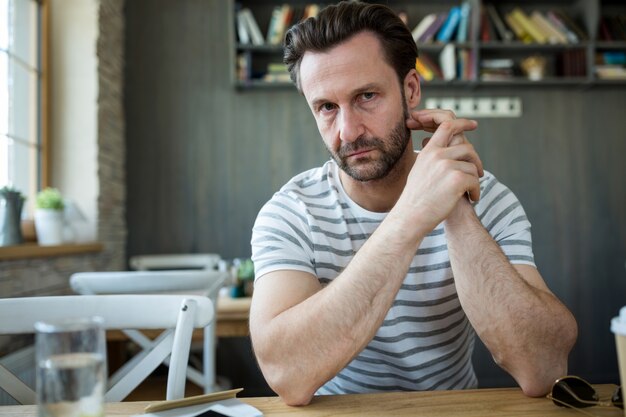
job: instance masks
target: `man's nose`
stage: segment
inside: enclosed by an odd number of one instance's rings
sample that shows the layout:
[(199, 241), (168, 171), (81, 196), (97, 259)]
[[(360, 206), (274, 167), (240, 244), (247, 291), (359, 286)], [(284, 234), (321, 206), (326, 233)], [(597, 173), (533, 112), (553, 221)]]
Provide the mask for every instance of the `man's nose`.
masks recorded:
[(340, 112), (339, 123), (340, 123), (339, 130), (340, 140), (343, 142), (353, 142), (363, 135), (365, 131), (362, 118), (358, 113), (351, 109), (343, 110)]

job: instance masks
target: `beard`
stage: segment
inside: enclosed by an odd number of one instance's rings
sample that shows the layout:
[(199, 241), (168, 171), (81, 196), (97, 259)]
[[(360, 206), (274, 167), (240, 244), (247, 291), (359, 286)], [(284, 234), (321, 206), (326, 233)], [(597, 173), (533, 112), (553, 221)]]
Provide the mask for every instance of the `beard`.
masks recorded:
[[(381, 179), (387, 176), (395, 166), (401, 158), (411, 138), (410, 130), (406, 126), (405, 122), (408, 117), (408, 111), (405, 103), (403, 106), (403, 118), (398, 121), (385, 140), (377, 137), (359, 137), (353, 142), (342, 144), (336, 153), (327, 148), (328, 152), (343, 171), (353, 179), (363, 182)], [(374, 149), (378, 150), (381, 156), (377, 159), (370, 156), (360, 158), (352, 163), (348, 162), (348, 156), (363, 149)]]

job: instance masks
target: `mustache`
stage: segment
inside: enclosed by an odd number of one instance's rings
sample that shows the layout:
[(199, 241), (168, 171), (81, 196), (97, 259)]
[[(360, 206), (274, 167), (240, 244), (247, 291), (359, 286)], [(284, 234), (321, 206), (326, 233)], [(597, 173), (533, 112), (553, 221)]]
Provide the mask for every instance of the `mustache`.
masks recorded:
[(342, 145), (338, 150), (337, 154), (341, 159), (355, 152), (368, 148), (375, 148), (380, 149), (382, 144), (381, 140), (377, 138), (368, 138), (362, 137), (352, 142)]

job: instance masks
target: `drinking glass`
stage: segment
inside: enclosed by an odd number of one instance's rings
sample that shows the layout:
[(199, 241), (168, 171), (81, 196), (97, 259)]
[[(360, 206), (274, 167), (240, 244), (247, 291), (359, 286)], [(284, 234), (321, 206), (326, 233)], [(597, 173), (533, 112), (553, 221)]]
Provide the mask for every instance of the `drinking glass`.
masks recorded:
[(36, 359), (37, 365), (36, 384), (37, 400), (39, 417), (104, 417), (104, 395), (106, 383), (106, 350), (105, 335), (102, 317), (91, 317), (55, 322), (39, 322), (35, 323), (36, 337)]

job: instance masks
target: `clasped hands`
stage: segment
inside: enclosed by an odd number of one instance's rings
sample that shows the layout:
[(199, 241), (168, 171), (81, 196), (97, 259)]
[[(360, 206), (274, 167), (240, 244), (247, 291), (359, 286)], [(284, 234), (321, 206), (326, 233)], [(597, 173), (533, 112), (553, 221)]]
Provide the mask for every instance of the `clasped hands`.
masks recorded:
[(480, 157), (465, 136), (464, 132), (477, 129), (477, 122), (473, 120), (458, 118), (449, 110), (432, 109), (411, 111), (406, 122), (407, 127), (412, 130), (421, 130), (433, 134), (423, 141), (423, 149), (419, 154), (409, 174), (405, 188), (398, 202), (411, 208), (419, 217), (419, 221), (428, 225), (432, 229), (458, 211), (470, 206), (465, 196), (468, 196), (474, 202), (480, 199), (480, 179), (484, 173)]

